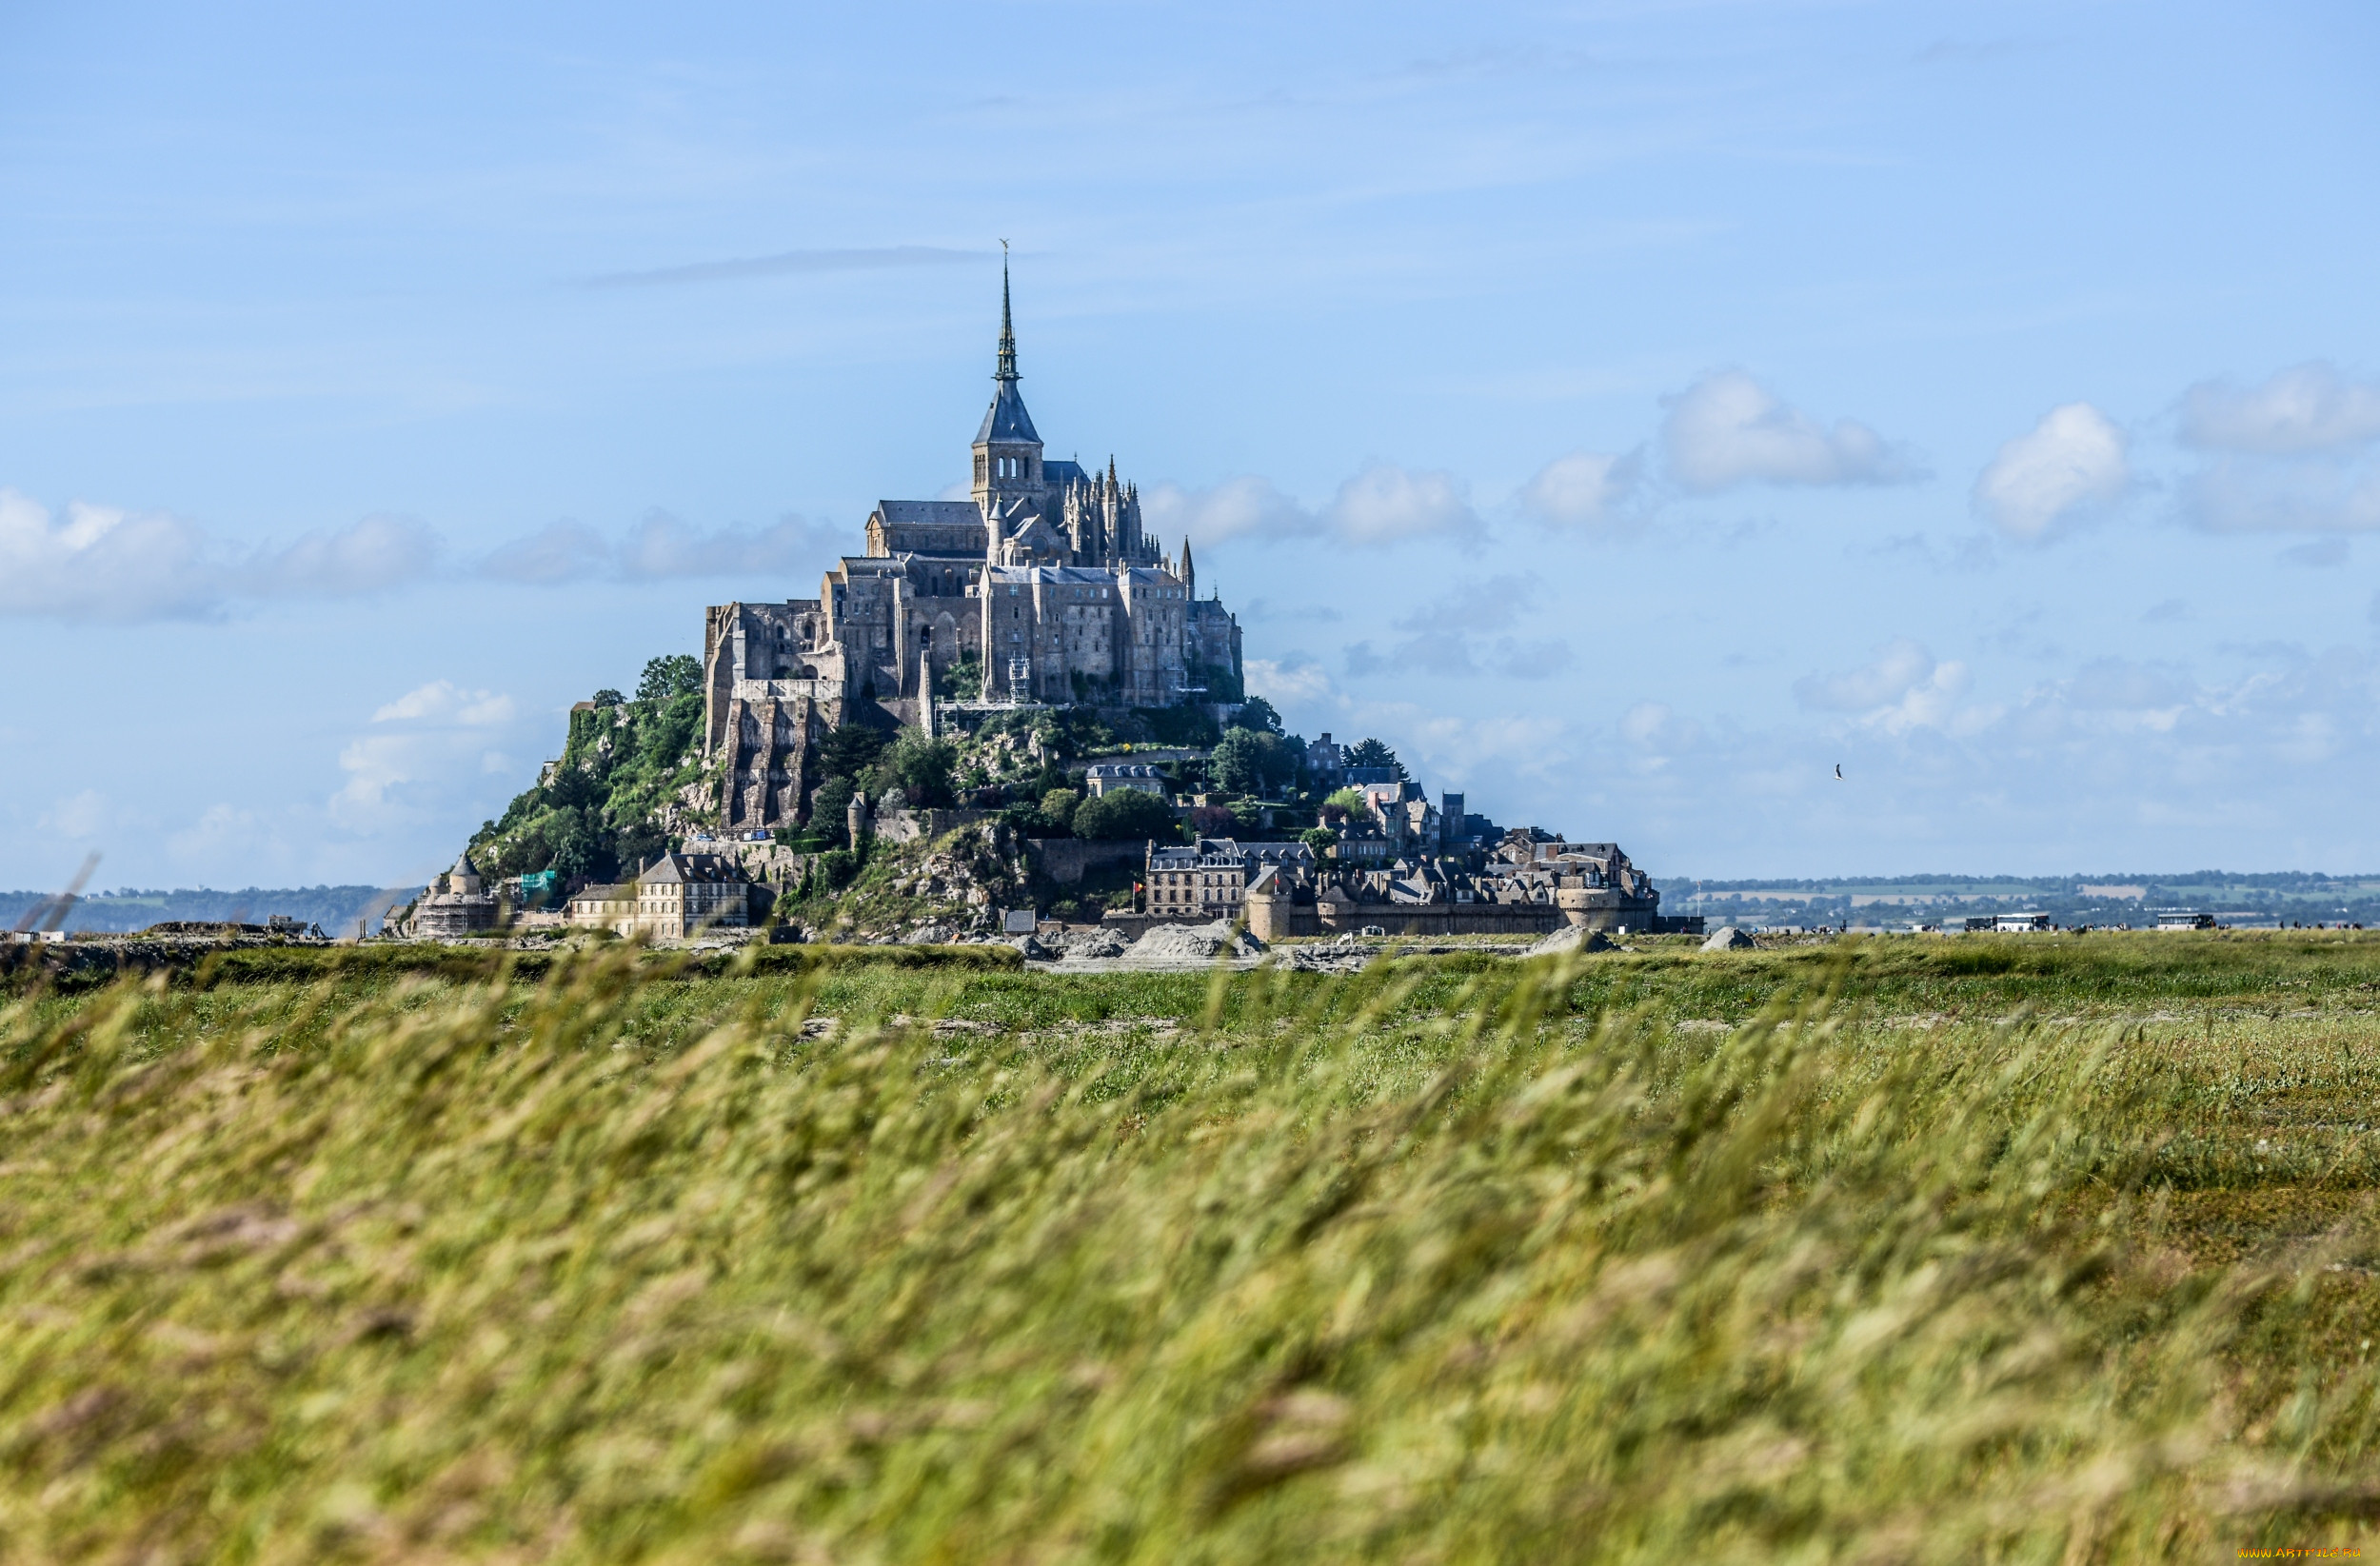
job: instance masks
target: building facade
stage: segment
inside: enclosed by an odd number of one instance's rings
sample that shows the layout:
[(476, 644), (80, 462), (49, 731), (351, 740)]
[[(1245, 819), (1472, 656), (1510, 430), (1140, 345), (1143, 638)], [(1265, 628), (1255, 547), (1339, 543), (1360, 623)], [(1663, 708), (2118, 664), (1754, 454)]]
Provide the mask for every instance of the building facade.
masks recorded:
[(577, 926), (605, 928), (623, 937), (677, 942), (714, 928), (745, 928), (754, 922), (750, 905), (753, 884), (734, 859), (719, 854), (671, 852), (659, 857), (631, 882), (587, 886), (568, 901), (569, 922)]
[(1316, 862), (1312, 848), (1302, 842), (1240, 842), (1231, 839), (1201, 839), (1194, 845), (1149, 845), (1144, 865), (1146, 910), (1154, 919), (1191, 919), (1238, 918), (1250, 880), (1270, 868), (1285, 867), (1310, 876)]
[(1151, 764), (1121, 763), (1096, 763), (1085, 768), (1085, 784), (1089, 797), (1097, 798), (1121, 790), (1134, 790), (1164, 798), (1168, 791), (1167, 780), (1160, 767)]
[(464, 937), (498, 927), (503, 913), (498, 897), (486, 888), (484, 877), (466, 852), (459, 856), (455, 865), (416, 902), (407, 932), (414, 938), (427, 940)]

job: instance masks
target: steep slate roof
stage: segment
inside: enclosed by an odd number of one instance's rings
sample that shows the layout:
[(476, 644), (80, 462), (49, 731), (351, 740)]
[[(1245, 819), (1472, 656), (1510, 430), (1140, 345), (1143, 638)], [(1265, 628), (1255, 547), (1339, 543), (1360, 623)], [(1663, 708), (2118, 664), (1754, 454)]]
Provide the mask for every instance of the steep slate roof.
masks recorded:
[(880, 500), (876, 509), (886, 525), (982, 525), (982, 514), (973, 501), (910, 501)]
[(988, 568), (987, 577), (993, 583), (1021, 585), (1038, 581), (1044, 584), (1115, 585), (1121, 579), (1141, 587), (1175, 585), (1175, 580), (1154, 567), (1082, 566), (1001, 566)]
[(998, 392), (985, 416), (975, 441), (978, 445), (991, 442), (1041, 444), (1014, 379), (1002, 379)]
[(639, 883), (678, 882), (733, 883), (743, 882), (744, 877), (733, 862), (724, 855), (672, 852), (664, 855), (637, 878)]
[(1024, 442), (1038, 446), (1041, 444), (1017, 389), (1018, 376), (1006, 259), (1003, 253), (1002, 323), (995, 375), (999, 389), (976, 439), (977, 445), (988, 442)]

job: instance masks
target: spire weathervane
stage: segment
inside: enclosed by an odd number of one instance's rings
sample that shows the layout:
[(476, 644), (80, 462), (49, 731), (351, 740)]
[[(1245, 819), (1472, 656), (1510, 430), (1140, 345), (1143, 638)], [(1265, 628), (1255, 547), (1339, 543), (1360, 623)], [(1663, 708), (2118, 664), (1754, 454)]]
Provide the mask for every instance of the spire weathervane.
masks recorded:
[(1009, 384), (1019, 379), (1011, 317), (1008, 267), (1008, 241), (1002, 239), (1002, 318), (995, 380)]

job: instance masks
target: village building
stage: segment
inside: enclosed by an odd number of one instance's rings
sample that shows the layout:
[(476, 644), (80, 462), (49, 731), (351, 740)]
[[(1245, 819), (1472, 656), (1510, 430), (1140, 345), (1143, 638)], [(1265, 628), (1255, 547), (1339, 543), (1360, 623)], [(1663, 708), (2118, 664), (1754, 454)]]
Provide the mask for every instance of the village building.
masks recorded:
[(1377, 926), (1396, 935), (1542, 935), (1566, 926), (1611, 932), (1643, 932), (1663, 929), (1658, 892), (1614, 843), (1574, 844), (1534, 828), (1510, 832), (1478, 870), (1457, 856), (1398, 857), (1384, 866), (1366, 859), (1339, 858), (1319, 865), (1286, 861), (1253, 874), (1240, 901), (1248, 929), (1261, 940), (1333, 935)]
[(1191, 845), (1161, 845), (1151, 842), (1146, 851), (1144, 873), (1148, 913), (1154, 917), (1205, 920), (1239, 917), (1249, 879), (1268, 867), (1287, 864), (1310, 871), (1316, 862), (1312, 847), (1302, 842), (1240, 842), (1233, 839), (1200, 839)]
[(492, 929), (501, 922), (502, 907), (499, 898), (487, 889), (484, 879), (466, 851), (458, 857), (454, 866), (417, 902), (408, 923), (409, 933), (416, 939), (431, 940), (463, 937)]
[(1335, 743), (1331, 732), (1326, 731), (1306, 745), (1305, 769), (1319, 789), (1325, 793), (1335, 791), (1343, 784), (1344, 747)]
[(1140, 763), (1097, 763), (1085, 768), (1085, 785), (1090, 797), (1096, 798), (1119, 790), (1136, 790), (1163, 798), (1168, 791), (1167, 781), (1159, 766)]
[(745, 928), (755, 922), (751, 903), (754, 885), (734, 859), (721, 854), (671, 852), (660, 856), (629, 883), (586, 886), (568, 901), (569, 922), (580, 927), (606, 928), (625, 938), (642, 937), (656, 941), (682, 941), (712, 928)]

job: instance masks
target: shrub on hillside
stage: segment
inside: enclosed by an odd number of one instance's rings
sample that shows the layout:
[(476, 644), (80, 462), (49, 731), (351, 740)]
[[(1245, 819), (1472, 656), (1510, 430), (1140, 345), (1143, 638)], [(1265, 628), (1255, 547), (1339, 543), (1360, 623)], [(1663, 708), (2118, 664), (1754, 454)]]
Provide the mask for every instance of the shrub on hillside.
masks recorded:
[(1162, 842), (1180, 842), (1178, 823), (1172, 807), (1156, 795), (1134, 789), (1118, 789), (1080, 803), (1073, 815), (1073, 827), (1077, 837), (1103, 841), (1152, 839)]

